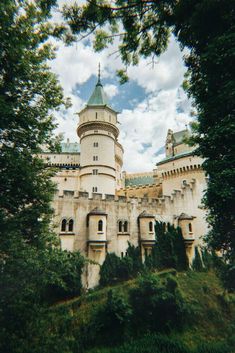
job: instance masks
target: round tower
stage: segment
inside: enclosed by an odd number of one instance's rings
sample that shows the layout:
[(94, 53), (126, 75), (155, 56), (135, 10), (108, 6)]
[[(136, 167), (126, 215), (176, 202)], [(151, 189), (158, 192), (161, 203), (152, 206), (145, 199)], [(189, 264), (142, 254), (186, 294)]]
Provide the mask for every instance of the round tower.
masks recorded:
[[(80, 186), (81, 190), (91, 193), (111, 194), (114, 195), (118, 184), (117, 175), (117, 151), (119, 130), (117, 127), (117, 112), (110, 107), (108, 100), (100, 80), (100, 71), (99, 73), (98, 80), (94, 90), (86, 106), (79, 114), (79, 124), (77, 129), (77, 133), (80, 139), (81, 152), (80, 157), (80, 164), (81, 168), (80, 175)], [(122, 155), (120, 156), (121, 151), (118, 156), (122, 159)]]

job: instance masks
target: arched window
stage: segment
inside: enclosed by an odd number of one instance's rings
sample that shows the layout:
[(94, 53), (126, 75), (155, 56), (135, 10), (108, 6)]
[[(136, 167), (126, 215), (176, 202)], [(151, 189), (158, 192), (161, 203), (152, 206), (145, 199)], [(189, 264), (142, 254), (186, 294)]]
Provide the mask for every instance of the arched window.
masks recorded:
[(153, 222), (151, 222), (153, 221), (149, 222), (149, 231), (152, 232), (153, 230)]
[(189, 232), (192, 232), (192, 224), (190, 223), (188, 224), (189, 230)]
[(66, 219), (63, 219), (61, 223), (61, 231), (64, 232), (66, 231), (66, 227), (67, 221)]
[(71, 232), (73, 231), (73, 227), (74, 223), (73, 219), (70, 219), (68, 225), (68, 231)]
[(126, 220), (124, 223), (124, 232), (127, 232), (128, 230), (128, 223)]
[(98, 231), (103, 231), (103, 221), (101, 220), (99, 220), (98, 225)]
[(122, 221), (119, 221), (118, 224), (118, 232), (121, 233), (122, 231)]

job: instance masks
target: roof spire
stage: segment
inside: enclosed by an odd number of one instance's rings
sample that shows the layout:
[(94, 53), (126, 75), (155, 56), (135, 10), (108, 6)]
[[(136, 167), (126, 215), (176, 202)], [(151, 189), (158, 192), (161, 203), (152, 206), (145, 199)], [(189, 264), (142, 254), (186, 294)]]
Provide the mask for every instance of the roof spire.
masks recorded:
[(98, 65), (98, 78), (97, 85), (101, 85), (100, 76), (101, 76), (100, 63)]

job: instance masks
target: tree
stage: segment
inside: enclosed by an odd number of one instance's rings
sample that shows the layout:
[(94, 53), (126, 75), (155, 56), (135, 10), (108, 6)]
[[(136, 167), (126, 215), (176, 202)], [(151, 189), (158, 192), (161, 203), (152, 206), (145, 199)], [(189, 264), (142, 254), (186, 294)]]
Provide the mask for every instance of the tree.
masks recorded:
[(151, 264), (153, 268), (161, 269), (168, 268), (174, 268), (179, 271), (183, 271), (188, 269), (188, 260), (184, 241), (181, 230), (178, 226), (176, 229), (173, 225), (160, 222), (156, 222), (155, 227), (156, 240), (156, 244), (153, 249), (151, 257), (152, 259)]
[(102, 265), (100, 271), (100, 284), (105, 286), (111, 284), (115, 283), (119, 281), (127, 280), (136, 276), (143, 271), (144, 267), (142, 263), (141, 255), (139, 247), (135, 247), (135, 246), (128, 243), (128, 247), (126, 252), (126, 256), (122, 258), (118, 257), (115, 253), (108, 253), (103, 264)]
[(51, 149), (57, 149), (56, 139), (52, 137), (55, 124), (52, 112), (65, 103), (62, 90), (55, 75), (51, 72), (48, 62), (55, 57), (55, 51), (48, 39), (62, 36), (63, 29), (50, 22), (51, 11), (56, 2), (55, 0), (35, 1), (29, 1), (5, 0), (0, 5), (0, 129), (0, 226), (1, 230), (0, 247), (0, 351), (5, 352), (36, 352), (39, 347), (31, 348), (35, 341), (35, 334), (34, 323), (40, 323), (40, 315), (46, 310), (51, 299), (45, 293), (51, 287), (69, 292), (68, 285), (72, 285), (72, 291), (79, 293), (82, 262), (79, 256), (74, 256), (70, 263), (69, 256), (54, 247), (58, 244), (50, 222), (52, 213), (50, 202), (53, 196), (54, 186), (51, 181), (52, 172), (44, 166), (43, 162), (37, 157), (43, 145), (47, 145)]
[[(141, 0), (131, 1), (117, 0), (111, 3), (101, 0), (90, 0), (80, 7), (76, 5), (64, 7), (64, 17), (75, 35), (82, 37), (95, 33), (94, 48), (99, 51), (103, 49), (109, 44), (113, 42), (114, 38), (119, 37), (119, 53), (123, 62), (127, 66), (131, 64), (137, 65), (140, 56), (154, 58), (162, 53), (167, 47), (170, 33), (175, 35), (182, 48), (187, 48), (189, 53), (185, 55), (185, 63), (188, 69), (188, 93), (193, 98), (198, 114), (198, 126), (194, 141), (200, 145), (197, 151), (205, 160), (203, 167), (209, 177), (208, 186), (204, 202), (209, 209), (208, 220), (212, 229), (207, 238), (208, 243), (214, 250), (222, 250), (225, 256), (231, 263), (235, 261), (235, 215), (234, 208), (235, 188), (234, 184), (235, 176), (235, 128), (234, 119), (235, 109), (234, 102), (235, 82), (234, 77), (235, 35), (235, 0), (152, 0), (146, 1)], [(123, 83), (127, 80), (126, 71), (121, 69), (118, 73)]]

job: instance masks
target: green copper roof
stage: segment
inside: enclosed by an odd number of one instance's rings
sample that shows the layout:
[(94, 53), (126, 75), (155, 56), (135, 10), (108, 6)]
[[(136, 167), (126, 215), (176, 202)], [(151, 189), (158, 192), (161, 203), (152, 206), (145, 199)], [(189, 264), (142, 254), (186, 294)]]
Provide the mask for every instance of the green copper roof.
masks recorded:
[(61, 145), (61, 152), (64, 153), (79, 153), (80, 151), (80, 145), (76, 142), (72, 142), (66, 141), (68, 142), (62, 142)]
[(156, 163), (157, 166), (168, 162), (172, 161), (188, 156), (192, 155), (192, 156), (194, 155), (194, 151), (186, 151), (188, 152), (183, 152), (178, 154), (174, 156), (167, 157), (160, 161), (161, 162)]
[(125, 180), (125, 186), (136, 186), (143, 185), (154, 184), (154, 180), (153, 176), (138, 176), (140, 177), (128, 178), (128, 176)]
[(107, 97), (105, 93), (102, 85), (99, 79), (92, 94), (88, 101), (87, 106), (109, 106), (108, 98)]

